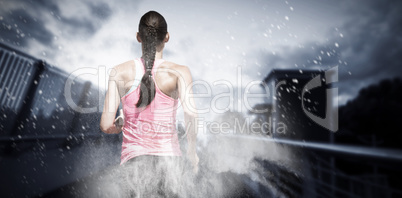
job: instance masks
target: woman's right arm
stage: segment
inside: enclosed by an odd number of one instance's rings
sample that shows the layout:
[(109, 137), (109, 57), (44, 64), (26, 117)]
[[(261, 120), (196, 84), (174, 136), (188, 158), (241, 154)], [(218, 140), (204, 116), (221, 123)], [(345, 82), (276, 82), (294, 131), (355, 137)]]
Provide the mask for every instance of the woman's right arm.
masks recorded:
[(122, 126), (121, 124), (115, 122), (119, 119), (115, 119), (117, 110), (119, 106), (120, 102), (120, 95), (119, 95), (117, 82), (119, 81), (116, 76), (117, 75), (111, 73), (109, 77), (108, 88), (106, 93), (103, 111), (101, 117), (100, 125), (100, 129), (105, 133), (112, 134), (116, 134), (121, 132)]
[(184, 66), (180, 66), (177, 70), (179, 74), (177, 82), (178, 84), (179, 98), (183, 108), (184, 113), (185, 125), (188, 143), (187, 156), (193, 166), (193, 170), (196, 174), (198, 171), (198, 164), (199, 160), (198, 156), (196, 152), (196, 147), (198, 128), (198, 113), (195, 104), (193, 94), (192, 82), (192, 78), (191, 73), (188, 67)]

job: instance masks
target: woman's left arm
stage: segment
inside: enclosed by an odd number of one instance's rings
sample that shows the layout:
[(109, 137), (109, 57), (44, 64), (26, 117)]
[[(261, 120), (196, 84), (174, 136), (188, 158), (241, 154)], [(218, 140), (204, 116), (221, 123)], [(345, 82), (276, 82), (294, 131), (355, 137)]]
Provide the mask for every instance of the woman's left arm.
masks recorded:
[(101, 118), (100, 124), (100, 128), (104, 133), (111, 134), (116, 134), (121, 132), (122, 126), (117, 124), (115, 119), (117, 110), (120, 103), (120, 99), (118, 90), (118, 86), (116, 82), (120, 82), (117, 79), (116, 75), (110, 75), (109, 77), (108, 90), (107, 89), (104, 105), (103, 112)]

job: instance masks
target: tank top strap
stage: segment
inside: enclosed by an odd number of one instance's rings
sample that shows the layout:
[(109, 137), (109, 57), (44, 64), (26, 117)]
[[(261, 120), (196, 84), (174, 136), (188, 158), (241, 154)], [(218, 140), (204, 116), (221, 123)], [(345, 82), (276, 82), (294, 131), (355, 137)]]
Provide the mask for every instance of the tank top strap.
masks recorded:
[(144, 74), (143, 64), (142, 64), (140, 59), (138, 58), (136, 59), (134, 59), (136, 70), (136, 72), (133, 84), (128, 92), (123, 96), (121, 97), (123, 97), (132, 92), (138, 87), (141, 82), (142, 77)]
[(133, 61), (135, 61), (136, 69), (136, 74), (135, 79), (137, 80), (138, 78), (140, 81), (144, 73), (144, 68), (142, 62), (141, 63), (140, 58), (138, 58)]

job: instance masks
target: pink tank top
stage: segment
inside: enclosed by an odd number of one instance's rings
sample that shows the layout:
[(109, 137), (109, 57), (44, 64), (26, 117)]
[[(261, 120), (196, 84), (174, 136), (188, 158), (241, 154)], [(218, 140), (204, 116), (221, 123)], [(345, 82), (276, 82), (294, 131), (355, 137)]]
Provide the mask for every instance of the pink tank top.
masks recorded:
[[(155, 83), (155, 98), (152, 101), (147, 107), (137, 108), (135, 105), (139, 99), (140, 85), (138, 85), (133, 91), (129, 92), (121, 98), (125, 119), (123, 129), (122, 127), (123, 137), (121, 160), (121, 165), (130, 159), (140, 155), (178, 156), (182, 155), (180, 148), (176, 127), (176, 112), (178, 104), (178, 100), (172, 98), (161, 91)], [(159, 59), (155, 61), (152, 71), (154, 82), (155, 70), (164, 60)], [(141, 67), (142, 74), (144, 74), (144, 67), (141, 59), (136, 59), (136, 68)], [(135, 82), (133, 86), (137, 85)]]

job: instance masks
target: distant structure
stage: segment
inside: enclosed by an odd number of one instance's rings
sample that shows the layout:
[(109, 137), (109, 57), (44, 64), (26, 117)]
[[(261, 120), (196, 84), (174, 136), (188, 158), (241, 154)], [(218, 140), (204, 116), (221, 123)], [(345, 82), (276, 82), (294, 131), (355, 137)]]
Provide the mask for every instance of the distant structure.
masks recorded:
[[(91, 148), (107, 148), (115, 153), (119, 153), (119, 136), (108, 136), (102, 133), (99, 128), (100, 112), (98, 108), (102, 108), (98, 101), (103, 101), (104, 91), (80, 78), (72, 77), (66, 72), (43, 61), (26, 54), (4, 44), (0, 43), (0, 169), (4, 170), (0, 179), (0, 185), (4, 187), (0, 191), (0, 197), (33, 197), (45, 194), (61, 187), (77, 181), (78, 179), (87, 177), (91, 173), (85, 173), (78, 171), (84, 167), (73, 169), (69, 167), (76, 167), (82, 156), (80, 149), (87, 151)], [(80, 113), (77, 108), (92, 108), (96, 108), (92, 113)], [(72, 96), (66, 96), (65, 85), (71, 81), (68, 92)], [(110, 157), (106, 161), (113, 163), (117, 159)], [(104, 168), (109, 164), (104, 164), (98, 168)]]
[[(326, 112), (327, 98), (326, 93), (327, 87), (325, 81), (325, 72), (321, 70), (303, 69), (304, 70), (292, 69), (273, 69), (263, 81), (268, 88), (270, 93), (264, 104), (258, 104), (253, 108), (258, 109), (270, 108), (268, 112), (264, 113), (261, 120), (270, 121), (270, 134), (273, 138), (280, 139), (287, 139), (305, 141), (315, 141), (326, 142), (330, 141), (331, 137), (330, 131), (316, 123), (305, 113), (308, 112), (320, 118), (325, 118)], [(314, 89), (306, 90), (306, 84), (319, 75), (321, 81), (323, 86), (315, 87)], [(259, 115), (261, 118), (261, 114), (255, 113)]]
[[(65, 96), (65, 86), (69, 77), (68, 73), (43, 61), (0, 43), (0, 107), (1, 111), (4, 115), (0, 115), (0, 130), (3, 131), (2, 138), (21, 136), (25, 138), (32, 137), (36, 138), (51, 135), (62, 135), (67, 136), (71, 133), (79, 133), (86, 132), (95, 123), (87, 123), (88, 120), (96, 121), (90, 118), (99, 113), (98, 109), (89, 114), (81, 114), (73, 108), (99, 107), (99, 96), (104, 94), (99, 92), (98, 87), (92, 86), (90, 82), (86, 82), (79, 78), (73, 77), (71, 84), (70, 97)], [(72, 107), (68, 103), (77, 105)]]

